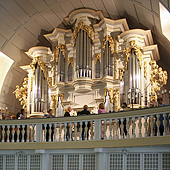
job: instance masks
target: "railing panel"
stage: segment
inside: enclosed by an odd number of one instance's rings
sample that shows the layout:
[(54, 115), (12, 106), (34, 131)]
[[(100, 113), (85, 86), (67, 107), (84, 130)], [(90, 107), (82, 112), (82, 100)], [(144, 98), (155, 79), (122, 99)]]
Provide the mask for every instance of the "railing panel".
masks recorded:
[(169, 135), (169, 115), (170, 107), (165, 111), (158, 108), (152, 109), (151, 113), (147, 112), (146, 108), (146, 113), (139, 110), (139, 113), (135, 111), (122, 112), (106, 114), (94, 115), (82, 116), (66, 118), (59, 118), (37, 119), (28, 119), (23, 121), (17, 120), (2, 120), (0, 128), (0, 142), (4, 143), (27, 142), (27, 143), (34, 142), (63, 142), (70, 141), (74, 142), (79, 141), (108, 140), (112, 140), (128, 138), (139, 138), (159, 136), (164, 136)]

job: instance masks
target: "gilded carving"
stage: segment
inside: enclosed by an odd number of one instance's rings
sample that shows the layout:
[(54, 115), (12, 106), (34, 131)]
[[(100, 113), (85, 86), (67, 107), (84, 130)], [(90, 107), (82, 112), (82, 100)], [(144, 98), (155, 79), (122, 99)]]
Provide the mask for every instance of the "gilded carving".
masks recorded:
[(123, 52), (125, 55), (125, 68), (127, 71), (127, 64), (129, 59), (130, 53), (131, 51), (129, 47), (125, 47), (123, 50)]
[(151, 95), (150, 100), (151, 102), (155, 102), (157, 101), (157, 97), (156, 92), (160, 91), (161, 87), (167, 83), (167, 77), (168, 79), (167, 71), (163, 71), (162, 68), (157, 65), (156, 61), (150, 61), (151, 70), (150, 72), (151, 76), (150, 80), (151, 86)]
[(109, 41), (109, 46), (111, 49), (111, 54), (113, 54), (114, 50), (114, 42), (112, 36), (107, 35), (107, 37), (106, 35), (103, 39), (103, 53), (104, 55), (107, 41)]
[(119, 88), (115, 88), (117, 89), (113, 89), (113, 102), (115, 106), (115, 111), (118, 111), (119, 107), (120, 101)]
[(115, 71), (114, 78), (117, 79), (117, 61), (118, 47), (117, 38), (115, 38)]
[(73, 57), (69, 57), (68, 60), (68, 68), (70, 64), (71, 64), (73, 68)]
[(124, 67), (120, 68), (119, 69), (119, 80), (121, 80), (124, 74)]
[(75, 45), (75, 41), (77, 37), (77, 35), (80, 30), (84, 30), (88, 35), (90, 39), (91, 38), (92, 40), (93, 36), (93, 28), (90, 26), (84, 24), (84, 22), (79, 22), (78, 25), (73, 32), (73, 41)]
[(125, 47), (123, 50), (124, 55), (125, 53), (125, 67), (127, 70), (127, 64), (131, 51), (133, 50), (137, 56), (138, 61), (139, 59), (140, 69), (142, 66), (142, 54), (143, 52), (141, 47), (137, 45), (135, 40), (129, 42), (130, 47)]
[(50, 88), (52, 85), (52, 77), (47, 77), (47, 82)]
[(19, 100), (21, 104), (23, 109), (25, 109), (26, 112), (27, 108), (27, 101), (28, 91), (27, 93), (28, 87), (28, 78), (24, 78), (23, 86), (21, 87), (20, 88), (18, 84), (16, 87), (16, 89), (13, 93), (15, 94), (17, 100), (18, 99)]
[(147, 81), (147, 62), (145, 60), (144, 65), (144, 76)]
[(51, 95), (51, 108), (54, 110), (55, 109), (57, 104), (56, 105), (57, 100), (56, 96), (58, 95)]
[(33, 58), (32, 63), (30, 63), (30, 65), (33, 70), (34, 73), (36, 63), (39, 65), (44, 74), (44, 77), (47, 78), (47, 67), (46, 63), (43, 62), (40, 58), (41, 57), (37, 57)]
[(100, 53), (96, 53), (95, 56), (95, 65), (97, 62), (98, 59), (101, 64), (101, 54)]
[(64, 61), (66, 58), (66, 46), (64, 44), (60, 44), (57, 46), (56, 47), (55, 55), (56, 63), (58, 63), (58, 60), (60, 52), (61, 52), (64, 57)]
[(113, 89), (109, 88), (110, 89), (106, 88), (104, 90), (104, 104), (106, 101), (107, 92), (109, 92), (109, 96), (111, 103), (113, 99), (113, 94), (112, 96), (113, 92)]

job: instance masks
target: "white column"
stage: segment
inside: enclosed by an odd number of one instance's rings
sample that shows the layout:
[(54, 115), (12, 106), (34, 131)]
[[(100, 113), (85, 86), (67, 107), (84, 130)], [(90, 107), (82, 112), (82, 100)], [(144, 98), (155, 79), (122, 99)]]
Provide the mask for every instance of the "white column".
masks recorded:
[(47, 170), (51, 169), (51, 162), (50, 155), (45, 153), (43, 154), (42, 155), (42, 163), (41, 167), (42, 165), (42, 170)]
[(36, 142), (42, 142), (42, 124), (36, 124), (36, 133), (35, 131), (36, 135)]
[(96, 148), (95, 147), (94, 152), (99, 152), (97, 153), (96, 154), (96, 168), (94, 169), (99, 170), (104, 170), (108, 169), (107, 165), (108, 165), (107, 159), (108, 161), (107, 156), (107, 154), (105, 153), (99, 153), (102, 152), (102, 148)]

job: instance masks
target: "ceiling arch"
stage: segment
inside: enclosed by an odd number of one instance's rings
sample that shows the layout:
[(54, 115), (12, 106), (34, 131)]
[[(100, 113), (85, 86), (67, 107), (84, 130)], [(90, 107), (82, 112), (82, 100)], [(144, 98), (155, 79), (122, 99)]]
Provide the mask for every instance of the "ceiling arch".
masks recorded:
[(158, 46), (161, 58), (160, 65), (164, 67), (164, 69), (168, 70), (166, 63), (170, 63), (170, 42), (162, 35), (159, 14), (159, 1), (170, 11), (170, 0), (149, 0), (151, 1), (145, 0), (21, 0), (6, 0), (0, 2), (0, 50), (15, 61), (11, 68), (4, 82), (0, 96), (0, 106), (9, 108), (11, 112), (15, 113), (21, 108), (18, 101), (17, 101), (12, 93), (14, 91), (17, 84), (21, 85), (24, 77), (27, 75), (19, 66), (29, 64), (32, 60), (24, 53), (30, 48), (34, 46), (39, 45), (50, 47), (50, 43), (45, 39), (44, 34), (51, 33), (55, 27), (62, 28), (67, 28), (66, 23), (62, 20), (72, 11), (79, 8), (89, 8), (97, 10), (101, 10), (104, 16), (105, 17), (116, 20), (117, 19), (126, 18), (129, 25), (130, 29), (137, 28), (148, 29), (152, 30), (154, 41)]

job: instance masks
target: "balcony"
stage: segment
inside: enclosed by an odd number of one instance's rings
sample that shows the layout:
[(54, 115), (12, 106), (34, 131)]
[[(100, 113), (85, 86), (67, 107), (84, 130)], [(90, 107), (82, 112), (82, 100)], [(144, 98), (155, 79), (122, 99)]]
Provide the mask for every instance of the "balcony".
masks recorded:
[[(143, 146), (164, 145), (168, 145), (170, 140), (169, 132), (167, 129), (167, 123), (166, 118), (170, 111), (170, 106), (164, 106), (166, 107), (161, 107), (145, 109), (102, 114), (74, 117), (62, 118), (64, 117), (54, 118), (35, 119), (11, 120), (1, 120), (1, 135), (0, 150), (9, 150), (14, 148), (19, 150), (30, 149), (65, 149), (94, 148), (107, 148), (128, 147)], [(155, 116), (158, 118), (162, 113), (164, 118), (163, 122), (164, 130), (162, 136), (160, 132), (158, 127), (156, 133), (155, 129)], [(159, 118), (156, 124), (159, 128), (160, 124)], [(82, 138), (82, 133), (84, 135)], [(124, 120), (126, 117), (126, 121)]]

